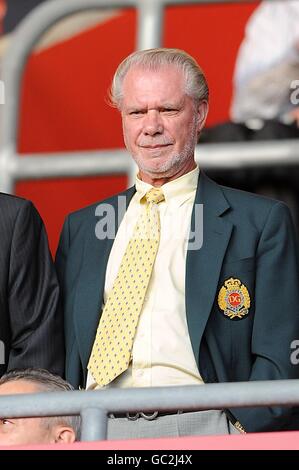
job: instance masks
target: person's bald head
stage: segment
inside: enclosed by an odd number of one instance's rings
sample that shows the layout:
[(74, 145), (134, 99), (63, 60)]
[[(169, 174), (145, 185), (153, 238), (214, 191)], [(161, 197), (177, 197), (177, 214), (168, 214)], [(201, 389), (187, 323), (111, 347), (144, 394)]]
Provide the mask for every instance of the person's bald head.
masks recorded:
[[(4, 418), (0, 417), (0, 445), (21, 445), (32, 444), (53, 443), (57, 442), (66, 443), (74, 442), (78, 436), (80, 424), (80, 418), (76, 416), (65, 416), (67, 417), (17, 418)], [(24, 370), (16, 370), (8, 373), (0, 378), (0, 395), (8, 395), (62, 391), (70, 391), (74, 388), (61, 378), (41, 369), (26, 369)]]

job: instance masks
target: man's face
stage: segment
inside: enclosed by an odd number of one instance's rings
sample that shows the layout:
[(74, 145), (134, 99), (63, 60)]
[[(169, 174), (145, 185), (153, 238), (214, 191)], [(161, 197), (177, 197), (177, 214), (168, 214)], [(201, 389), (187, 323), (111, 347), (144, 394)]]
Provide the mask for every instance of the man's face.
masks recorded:
[(207, 103), (202, 103), (196, 108), (193, 100), (184, 92), (184, 77), (183, 72), (173, 65), (168, 65), (155, 70), (149, 70), (138, 67), (134, 67), (128, 71), (123, 82), (123, 97), (121, 105), (124, 138), (126, 146), (136, 162), (139, 168), (141, 179), (150, 183), (155, 179), (163, 178), (174, 179), (188, 172), (195, 167), (194, 158), (194, 150), (197, 140), (198, 133), (203, 127), (207, 112)]
[[(34, 444), (49, 443), (53, 442), (51, 431), (43, 422), (43, 418), (12, 418), (4, 419), (0, 417), (0, 445), (3, 446)], [(0, 385), (0, 395), (6, 395), (24, 393), (35, 393), (40, 391), (35, 384), (24, 380), (17, 381), (13, 381)]]

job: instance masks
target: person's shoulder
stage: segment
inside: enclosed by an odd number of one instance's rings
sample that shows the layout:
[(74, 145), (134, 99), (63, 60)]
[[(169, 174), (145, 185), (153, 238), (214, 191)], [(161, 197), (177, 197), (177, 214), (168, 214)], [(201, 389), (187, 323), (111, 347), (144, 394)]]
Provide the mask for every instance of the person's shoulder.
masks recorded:
[(8, 212), (12, 215), (13, 213), (17, 213), (20, 209), (26, 208), (33, 207), (33, 205), (31, 201), (27, 199), (18, 196), (0, 192), (0, 209), (2, 213), (4, 212)]
[(9, 194), (4, 193), (0, 193), (0, 230), (2, 234), (5, 232), (8, 238), (15, 230), (19, 230), (31, 233), (35, 226), (39, 226), (43, 223), (41, 218), (33, 203), (29, 200), (24, 198)]
[(279, 201), (271, 197), (259, 194), (254, 193), (240, 189), (235, 188), (221, 185), (219, 185), (221, 189), (227, 198), (231, 200), (239, 200), (243, 202), (247, 202), (251, 204), (255, 204), (260, 205), (267, 207), (271, 206)]
[(222, 191), (230, 205), (232, 209), (237, 209), (244, 212), (258, 213), (261, 217), (262, 215), (266, 216), (269, 215), (271, 211), (276, 210), (287, 213), (289, 212), (288, 206), (283, 202), (279, 200), (266, 196), (238, 189), (228, 187), (224, 186), (220, 186)]

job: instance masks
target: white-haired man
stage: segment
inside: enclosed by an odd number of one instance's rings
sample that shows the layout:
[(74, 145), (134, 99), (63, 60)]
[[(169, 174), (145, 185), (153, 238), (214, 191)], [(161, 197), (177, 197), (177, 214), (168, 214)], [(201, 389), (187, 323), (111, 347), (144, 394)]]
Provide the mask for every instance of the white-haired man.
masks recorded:
[[(204, 74), (194, 59), (183, 51), (164, 48), (134, 52), (120, 64), (113, 80), (112, 101), (121, 112), (125, 144), (139, 168), (135, 186), (119, 195), (70, 215), (66, 220), (57, 255), (57, 264), (64, 300), (67, 352), (66, 376), (73, 384), (90, 388), (117, 387), (148, 387), (182, 385), (205, 385), (203, 383), (298, 378), (298, 367), (290, 362), (290, 344), (299, 335), (298, 270), (295, 238), (288, 209), (282, 203), (243, 192), (221, 187), (207, 178), (195, 161), (195, 146), (208, 112), (208, 87)], [(290, 410), (265, 408), (238, 409), (226, 410), (147, 414), (140, 411), (134, 416), (124, 414), (111, 415), (108, 424), (108, 438), (194, 435), (281, 429), (289, 419)], [(124, 198), (128, 209), (120, 216)], [(117, 227), (116, 238), (111, 229), (116, 221)]]

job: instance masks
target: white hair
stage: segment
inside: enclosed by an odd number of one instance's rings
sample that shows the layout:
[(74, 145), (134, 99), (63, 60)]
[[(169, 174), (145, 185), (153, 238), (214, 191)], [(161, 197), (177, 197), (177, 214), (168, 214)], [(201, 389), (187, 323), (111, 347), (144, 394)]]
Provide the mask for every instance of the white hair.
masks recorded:
[(120, 109), (123, 96), (122, 91), (123, 80), (130, 68), (135, 67), (140, 67), (149, 70), (157, 70), (161, 67), (169, 65), (174, 65), (183, 72), (185, 79), (185, 93), (189, 96), (197, 103), (204, 101), (208, 102), (209, 96), (209, 91), (206, 78), (202, 70), (195, 60), (188, 54), (184, 51), (179, 49), (161, 48), (150, 49), (134, 52), (122, 61), (118, 67), (113, 78), (110, 93), (111, 104)]

